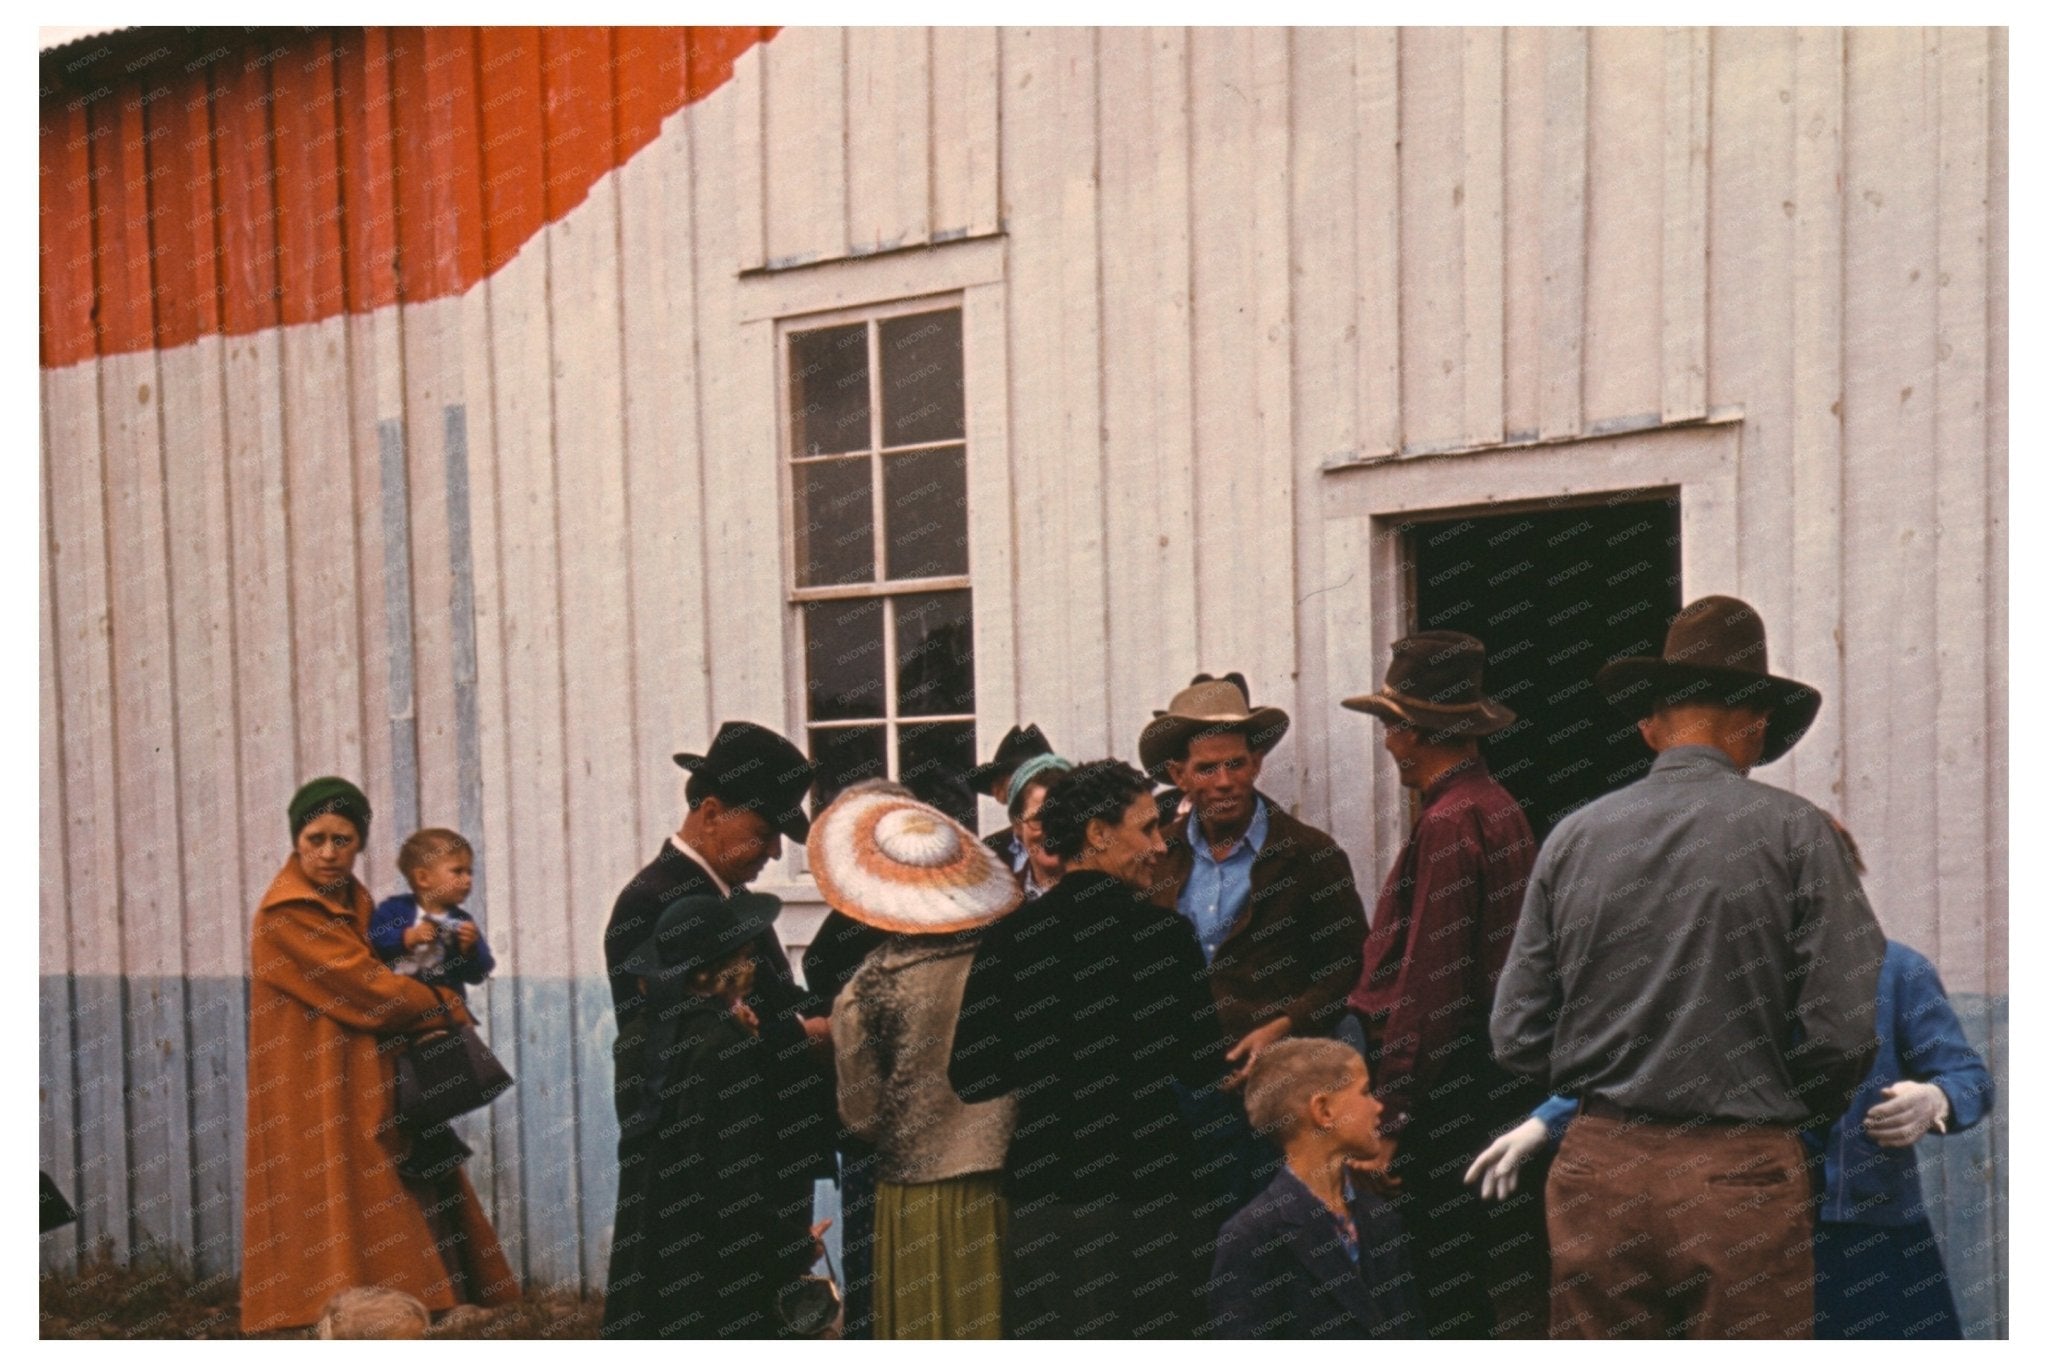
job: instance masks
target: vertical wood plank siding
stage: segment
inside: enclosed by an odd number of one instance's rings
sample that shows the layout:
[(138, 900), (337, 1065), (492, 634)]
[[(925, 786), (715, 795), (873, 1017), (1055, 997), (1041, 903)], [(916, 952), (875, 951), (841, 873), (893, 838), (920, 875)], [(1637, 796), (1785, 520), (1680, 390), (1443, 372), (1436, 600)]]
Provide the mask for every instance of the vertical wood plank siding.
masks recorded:
[[(723, 717), (794, 724), (774, 316), (757, 291), (859, 269), (919, 280), (916, 249), (1000, 250), (998, 275), (963, 290), (981, 749), (1014, 719), (1037, 720), (1070, 756), (1131, 752), (1143, 721), (1194, 669), (1238, 669), (1295, 720), (1265, 787), (1346, 839), (1363, 878), (1381, 875), (1373, 732), (1335, 707), (1331, 660), (1361, 689), (1377, 678), (1367, 581), (1399, 570), (1384, 528), (1336, 512), (1327, 492), (1433, 454), (1446, 509), (1487, 502), (1453, 452), (1716, 416), (1739, 417), (1734, 544), (1687, 549), (1764, 612), (1778, 665), (1823, 690), (1822, 720), (1790, 762), (1765, 775), (1840, 813), (1862, 842), (1887, 930), (1933, 955), (1987, 1050), (2004, 1058), (2006, 40), (1985, 30), (490, 29), (236, 30), (129, 74), (59, 82), (42, 101), (41, 1160), (80, 1204), (80, 1228), (42, 1242), (45, 1263), (167, 1247), (214, 1271), (237, 1264), (247, 917), (287, 850), (282, 805), (299, 780), (333, 769), (362, 779), (380, 811), (362, 872), (382, 895), (407, 821), (463, 825), (481, 854), (477, 903), (502, 965), (478, 999), (520, 1085), (467, 1129), (507, 1248), (532, 1282), (601, 1283), (615, 1178), (601, 928), (615, 893), (678, 818), (676, 751), (702, 744)], [(2003, 1128), (1928, 1159), (1973, 1333), (2003, 1329)]]

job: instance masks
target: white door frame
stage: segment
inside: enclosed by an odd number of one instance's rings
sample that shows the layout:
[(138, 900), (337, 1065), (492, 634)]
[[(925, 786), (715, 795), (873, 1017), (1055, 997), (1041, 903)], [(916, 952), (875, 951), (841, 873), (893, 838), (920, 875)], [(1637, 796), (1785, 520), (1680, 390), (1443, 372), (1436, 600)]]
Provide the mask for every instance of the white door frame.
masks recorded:
[(1647, 489), (1675, 493), (1680, 504), (1682, 599), (1737, 588), (1737, 474), (1740, 445), (1740, 414), (1717, 415), (1711, 419), (1551, 443), (1497, 447), (1437, 457), (1394, 458), (1335, 467), (1324, 472), (1325, 553), (1331, 585), (1325, 593), (1325, 670), (1333, 775), (1360, 771), (1339, 756), (1364, 754), (1371, 771), (1365, 783), (1334, 783), (1326, 828), (1350, 853), (1361, 886), (1377, 886), (1404, 838), (1404, 804), (1396, 770), (1381, 748), (1372, 718), (1336, 709), (1337, 699), (1375, 690), (1394, 642), (1405, 632), (1409, 613), (1401, 554), (1401, 534), (1410, 523), (1637, 498)]

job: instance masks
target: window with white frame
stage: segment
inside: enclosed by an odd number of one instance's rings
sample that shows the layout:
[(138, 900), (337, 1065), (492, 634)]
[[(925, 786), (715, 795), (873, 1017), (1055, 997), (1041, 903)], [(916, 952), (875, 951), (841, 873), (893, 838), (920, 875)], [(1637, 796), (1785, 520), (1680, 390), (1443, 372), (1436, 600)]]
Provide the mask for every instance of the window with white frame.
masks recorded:
[(803, 712), (810, 755), (822, 768), (816, 796), (820, 806), (853, 781), (891, 777), (971, 826), (976, 806), (962, 776), (974, 763), (975, 706), (972, 595), (968, 573), (965, 419), (961, 306), (923, 300), (784, 324), (782, 354), (787, 380), (786, 452), (793, 494), (793, 602), (804, 669)]

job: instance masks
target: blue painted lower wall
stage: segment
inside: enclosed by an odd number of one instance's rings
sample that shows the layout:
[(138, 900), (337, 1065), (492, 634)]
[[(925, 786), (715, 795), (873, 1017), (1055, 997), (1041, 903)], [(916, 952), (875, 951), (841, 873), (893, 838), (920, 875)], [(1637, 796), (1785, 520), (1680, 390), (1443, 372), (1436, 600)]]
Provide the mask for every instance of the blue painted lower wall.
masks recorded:
[[(238, 1265), (248, 986), (242, 979), (185, 979), (178, 983), (84, 976), (41, 979), (40, 1161), (79, 1210), (79, 1224), (41, 1238), (42, 1265), (63, 1269), (104, 1240), (123, 1259), (156, 1251), (184, 1258), (204, 1274), (232, 1271)], [(498, 979), (472, 993), (490, 1041), (519, 1082), (506, 1098), (457, 1124), (477, 1153), (468, 1170), (527, 1284), (602, 1287), (617, 1182), (609, 1052), (612, 1034), (608, 993), (602, 980)], [(1975, 1130), (1920, 1144), (1922, 1171), (1966, 1330), (1971, 1338), (2003, 1338), (2008, 1324), (2007, 1123), (2003, 1107)], [(2002, 1096), (2008, 1094), (2007, 999), (1963, 994), (1951, 998), (1971, 1040), (1990, 1062)], [(838, 1217), (837, 1193), (827, 1184), (819, 1192), (819, 1217)], [(163, 1152), (166, 1136), (190, 1133), (188, 1153)], [(836, 1265), (844, 1266), (837, 1222), (827, 1239)], [(167, 1021), (161, 1003), (182, 999), (182, 1021)], [(161, 1111), (182, 1106), (182, 1122)]]

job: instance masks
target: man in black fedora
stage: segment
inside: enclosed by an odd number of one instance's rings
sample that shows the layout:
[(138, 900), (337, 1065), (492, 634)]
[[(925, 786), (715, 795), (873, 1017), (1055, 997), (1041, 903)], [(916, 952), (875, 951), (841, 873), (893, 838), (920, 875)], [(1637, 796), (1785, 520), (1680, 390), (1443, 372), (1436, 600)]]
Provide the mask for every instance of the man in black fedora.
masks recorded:
[(1491, 1038), (1500, 1063), (1582, 1103), (1552, 1166), (1546, 1190), (1553, 1266), (1552, 1337), (1810, 1338), (1813, 1324), (1812, 1205), (1799, 1127), (1826, 1123), (1845, 1109), (1876, 1050), (1875, 997), (1885, 944), (1843, 843), (1824, 812), (1799, 796), (1748, 779), (1750, 769), (1784, 755), (1810, 727), (1822, 700), (1810, 686), (1769, 673), (1764, 624), (1746, 602), (1713, 595), (1688, 604), (1670, 626), (1662, 656), (1616, 659), (1595, 676), (1606, 699), (1632, 716), (1657, 759), (1645, 777), (1580, 809), (1558, 824), (1538, 857), (1491, 1019)]
[[(1004, 805), (1008, 802), (1010, 782), (1018, 767), (1027, 759), (1053, 753), (1052, 746), (1034, 722), (1026, 725), (1013, 725), (998, 744), (991, 759), (968, 770), (965, 780), (970, 790)], [(1025, 861), (1024, 849), (1013, 828), (1006, 824), (982, 838), (984, 843), (1017, 876), (1022, 877)]]
[[(668, 908), (684, 897), (707, 894), (728, 899), (780, 854), (783, 837), (800, 842), (808, 836), (809, 820), (802, 805), (818, 770), (781, 734), (747, 721), (724, 722), (704, 754), (677, 753), (674, 762), (691, 773), (685, 788), (687, 812), (680, 828), (619, 893), (605, 932), (605, 957), (619, 1033), (613, 1047), (615, 1108), (620, 1121), (621, 1202), (636, 1188), (635, 1164), (643, 1158), (642, 1145), (625, 1135), (626, 1125), (641, 1097), (647, 1029), (644, 998), (629, 964)], [(771, 928), (753, 938), (755, 976), (744, 1002), (758, 1020), (761, 1040), (781, 1050), (804, 1050), (814, 1038), (820, 1048), (829, 1037), (829, 1023), (815, 1017), (815, 1002), (795, 981), (785, 952)], [(622, 1210), (614, 1231), (635, 1226)], [(631, 1253), (614, 1245), (614, 1262)], [(816, 1174), (831, 1176), (829, 1162)]]
[(1426, 1329), (1431, 1337), (1543, 1337), (1548, 1321), (1541, 1201), (1532, 1191), (1491, 1209), (1460, 1181), (1467, 1164), (1498, 1132), (1520, 1121), (1542, 1093), (1498, 1068), (1490, 1055), (1487, 1022), (1537, 846), (1517, 799), (1491, 776), (1477, 742), (1514, 724), (1516, 714), (1484, 692), (1485, 646), (1467, 633), (1431, 629), (1396, 641), (1382, 688), (1341, 704), (1384, 722), (1382, 741), (1405, 787), (1419, 794), (1418, 817), (1379, 892), (1350, 1004), (1364, 1037), (1394, 1192), (1393, 1202), (1409, 1233)]

